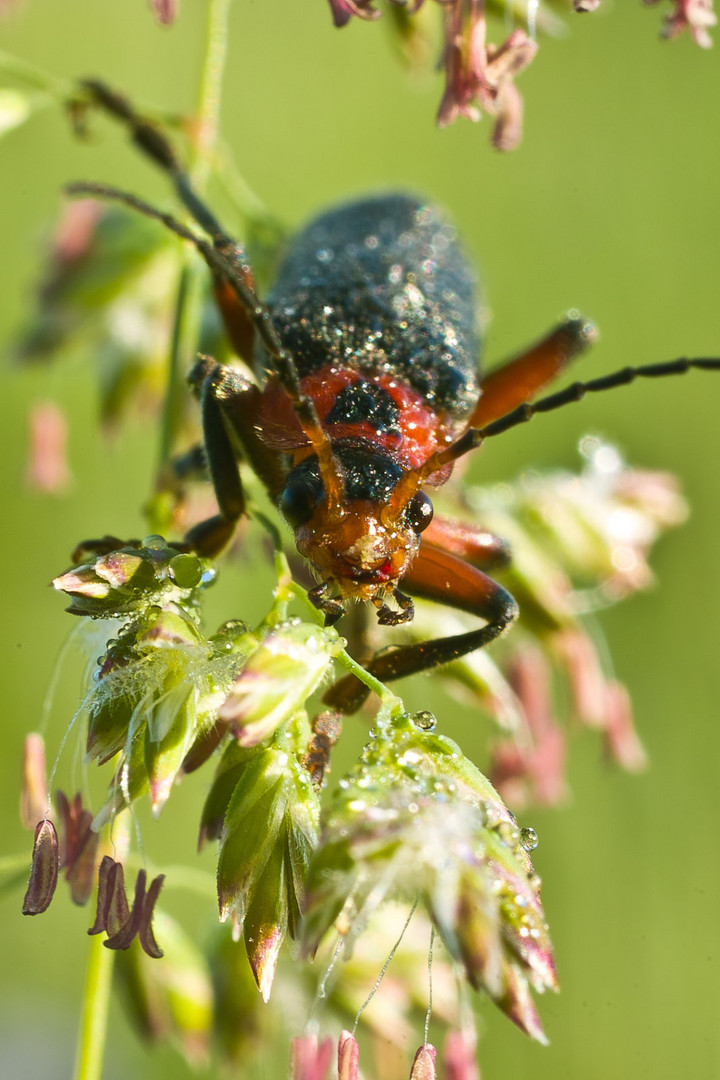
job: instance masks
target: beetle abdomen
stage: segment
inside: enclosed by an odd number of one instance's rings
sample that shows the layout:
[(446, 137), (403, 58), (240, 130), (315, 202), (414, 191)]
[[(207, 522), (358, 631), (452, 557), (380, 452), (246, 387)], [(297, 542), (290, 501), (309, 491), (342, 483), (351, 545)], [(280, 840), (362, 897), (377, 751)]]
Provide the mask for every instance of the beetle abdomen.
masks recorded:
[[(462, 419), (472, 410), (479, 393), (478, 371), (480, 342), (476, 327), (476, 278), (452, 228), (436, 209), (406, 195), (393, 194), (371, 198), (341, 206), (314, 219), (290, 244), (267, 304), (284, 346), (292, 353), (301, 379), (330, 366), (354, 369), (358, 373), (395, 375), (417, 392), (434, 411)], [(369, 400), (365, 403), (379, 417), (383, 409)]]

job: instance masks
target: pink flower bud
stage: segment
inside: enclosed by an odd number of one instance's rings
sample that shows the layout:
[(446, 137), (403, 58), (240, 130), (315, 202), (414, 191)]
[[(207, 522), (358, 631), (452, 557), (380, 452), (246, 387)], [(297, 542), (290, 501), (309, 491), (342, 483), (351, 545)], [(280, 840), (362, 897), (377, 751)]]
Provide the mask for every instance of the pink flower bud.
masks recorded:
[(480, 1080), (480, 1074), (476, 1059), (476, 1040), (474, 1031), (465, 1029), (458, 1031), (448, 1031), (443, 1057), (444, 1073), (445, 1080)]
[(67, 428), (65, 417), (57, 405), (51, 402), (44, 402), (32, 407), (29, 418), (29, 451), (27, 469), (27, 483), (33, 490), (47, 494), (59, 494), (67, 488), (70, 482), (70, 474), (66, 454)]
[(436, 1080), (437, 1074), (435, 1066), (436, 1062), (436, 1048), (428, 1043), (419, 1048), (415, 1056), (410, 1076), (410, 1080)]
[(443, 1060), (445, 1080), (481, 1080), (476, 1060), (476, 1040), (474, 1032), (466, 1030), (453, 1030), (448, 1033), (444, 1048)]
[(175, 21), (178, 11), (178, 0), (150, 0), (150, 6), (154, 14), (157, 21), (160, 25), (169, 26)]
[(359, 1074), (358, 1070), (359, 1064), (359, 1045), (355, 1037), (351, 1032), (344, 1030), (340, 1034), (338, 1042), (338, 1080), (358, 1080)]
[(22, 785), (20, 803), (20, 819), (25, 828), (34, 829), (38, 821), (43, 818), (48, 808), (48, 800), (46, 780), (44, 741), (41, 735), (32, 733), (26, 736), (24, 744)]
[(331, 1039), (327, 1038), (319, 1042), (317, 1036), (313, 1034), (306, 1034), (295, 1038), (291, 1042), (291, 1080), (325, 1080), (333, 1053), (333, 1044)]

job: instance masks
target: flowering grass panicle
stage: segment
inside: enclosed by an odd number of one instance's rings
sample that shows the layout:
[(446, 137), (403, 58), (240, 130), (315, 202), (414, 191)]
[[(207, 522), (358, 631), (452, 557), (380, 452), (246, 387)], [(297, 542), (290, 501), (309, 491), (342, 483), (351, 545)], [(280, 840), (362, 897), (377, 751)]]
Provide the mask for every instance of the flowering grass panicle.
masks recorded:
[[(437, 126), (444, 127), (460, 118), (478, 121), (484, 113), (494, 119), (492, 142), (496, 149), (507, 151), (515, 149), (522, 139), (523, 102), (514, 80), (533, 60), (538, 50), (536, 31), (560, 34), (564, 28), (553, 10), (561, 5), (543, 2), (519, 6), (494, 0), (436, 0), (436, 5), (424, 4), (424, 0), (408, 4), (403, 0), (388, 0), (389, 12), (393, 14), (392, 25), (397, 34), (401, 53), (412, 60), (422, 57), (427, 67), (427, 48), (413, 48), (412, 39), (420, 36), (419, 22), (428, 23), (429, 8), (434, 5), (443, 30), (436, 34), (440, 68), (444, 71), (445, 87), (436, 118)], [(700, 48), (709, 48), (712, 43), (708, 29), (717, 23), (712, 0), (672, 0), (674, 10), (666, 17), (663, 36), (671, 39), (687, 28)], [(383, 12), (369, 0), (328, 0), (335, 27), (345, 27), (354, 17), (368, 21), (377, 20)], [(488, 15), (495, 16), (496, 26), (507, 24), (508, 14), (526, 26), (517, 26), (499, 45), (486, 42)], [(572, 0), (575, 13), (591, 13), (600, 6), (601, 0)], [(650, 5), (659, 0), (645, 0)]]

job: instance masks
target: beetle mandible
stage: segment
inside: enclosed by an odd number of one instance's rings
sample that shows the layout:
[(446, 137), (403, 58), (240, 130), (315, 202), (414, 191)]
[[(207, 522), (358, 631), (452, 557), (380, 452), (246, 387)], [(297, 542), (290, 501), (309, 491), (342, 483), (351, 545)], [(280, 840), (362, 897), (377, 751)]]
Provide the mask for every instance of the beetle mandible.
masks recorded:
[[(181, 201), (210, 240), (125, 192), (95, 184), (72, 184), (70, 193), (117, 199), (156, 219), (196, 247), (212, 273), (216, 297), (233, 347), (257, 374), (252, 382), (236, 369), (202, 357), (189, 377), (201, 405), (205, 455), (220, 513), (190, 530), (185, 540), (200, 554), (215, 555), (225, 546), (246, 509), (237, 459), (247, 460), (294, 531), (298, 552), (307, 559), (319, 583), (307, 594), (329, 624), (338, 621), (351, 601), (371, 602), (381, 624), (396, 625), (413, 619), (413, 596), (441, 602), (483, 619), (483, 626), (466, 633), (393, 648), (373, 658), (366, 667), (378, 680), (388, 681), (442, 664), (482, 647), (504, 633), (519, 613), (514, 598), (487, 574), (510, 558), (506, 543), (482, 529), (435, 516), (426, 489), (446, 482), (456, 461), (485, 440), (533, 416), (638, 378), (680, 374), (693, 367), (720, 371), (718, 358), (685, 359), (632, 367), (533, 400), (595, 338), (594, 324), (573, 313), (538, 344), (481, 378), (475, 275), (446, 218), (435, 207), (406, 194), (378, 195), (322, 213), (292, 240), (265, 305), (258, 300), (242, 246), (229, 236), (197, 194), (164, 134), (107, 86), (94, 80), (83, 85), (93, 101), (127, 126), (137, 146), (171, 176)], [(325, 700), (342, 711), (353, 711), (368, 691), (351, 675), (332, 688)]]

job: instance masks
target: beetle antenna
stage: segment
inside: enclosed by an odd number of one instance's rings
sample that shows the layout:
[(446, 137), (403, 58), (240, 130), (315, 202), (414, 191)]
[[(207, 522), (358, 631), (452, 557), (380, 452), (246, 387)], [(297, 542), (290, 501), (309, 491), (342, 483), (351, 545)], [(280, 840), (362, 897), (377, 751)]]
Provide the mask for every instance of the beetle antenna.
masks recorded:
[[(317, 456), (325, 491), (332, 502), (342, 497), (342, 469), (332, 453), (331, 444), (319, 421), (314, 405), (301, 391), (293, 357), (281, 344), (267, 310), (259, 301), (250, 284), (249, 269), (246, 265), (243, 247), (229, 235), (193, 188), (192, 181), (177, 155), (170, 141), (159, 126), (137, 112), (128, 99), (98, 79), (85, 79), (79, 84), (92, 103), (126, 126), (136, 147), (168, 175), (183, 206), (212, 240), (212, 245), (183, 227), (176, 219), (160, 212), (141, 200), (110, 188), (85, 192), (101, 197), (118, 199), (147, 216), (158, 219), (179, 236), (193, 243), (216, 277), (228, 283), (243, 307), (270, 357), (274, 371), (291, 399), (301, 427)], [(82, 185), (70, 185), (69, 193), (82, 194)]]
[(633, 367), (629, 366), (592, 380), (574, 382), (562, 390), (531, 403), (524, 404), (504, 416), (473, 433), (483, 439), (501, 434), (505, 431), (531, 419), (535, 414), (550, 412), (582, 399), (588, 393), (600, 392), (629, 384), (640, 378), (654, 378), (684, 374), (693, 369), (713, 371), (720, 371), (720, 358), (692, 358), (682, 357), (674, 360)]
[(418, 469), (414, 471), (420, 483), (433, 473), (481, 445), (487, 438), (494, 437), (533, 418), (537, 414), (550, 412), (580, 400), (588, 393), (600, 392), (629, 384), (640, 378), (654, 378), (684, 374), (692, 369), (715, 371), (720, 371), (720, 358), (683, 358), (635, 367), (629, 366), (589, 381), (577, 381), (562, 390), (531, 403), (524, 403), (502, 417), (481, 428), (471, 428), (450, 447), (433, 455)]
[(90, 96), (92, 103), (126, 126), (135, 145), (170, 177), (179, 199), (197, 223), (212, 239), (214, 246), (225, 253), (238, 249), (239, 245), (224, 230), (217, 219), (193, 189), (191, 179), (179, 160), (171, 143), (160, 127), (137, 112), (127, 98), (98, 79), (87, 79), (80, 82), (82, 89)]
[(341, 469), (333, 454), (330, 440), (322, 427), (313, 401), (303, 393), (293, 357), (283, 346), (267, 309), (260, 301), (235, 260), (183, 224), (172, 215), (162, 211), (134, 195), (120, 189), (91, 182), (75, 182), (65, 187), (65, 193), (72, 197), (90, 197), (121, 203), (151, 219), (158, 221), (177, 236), (193, 245), (215, 277), (229, 285), (246, 311), (270, 359), (274, 371), (291, 400), (300, 425), (318, 458), (319, 467), (329, 501), (336, 501), (342, 497), (342, 482)]

